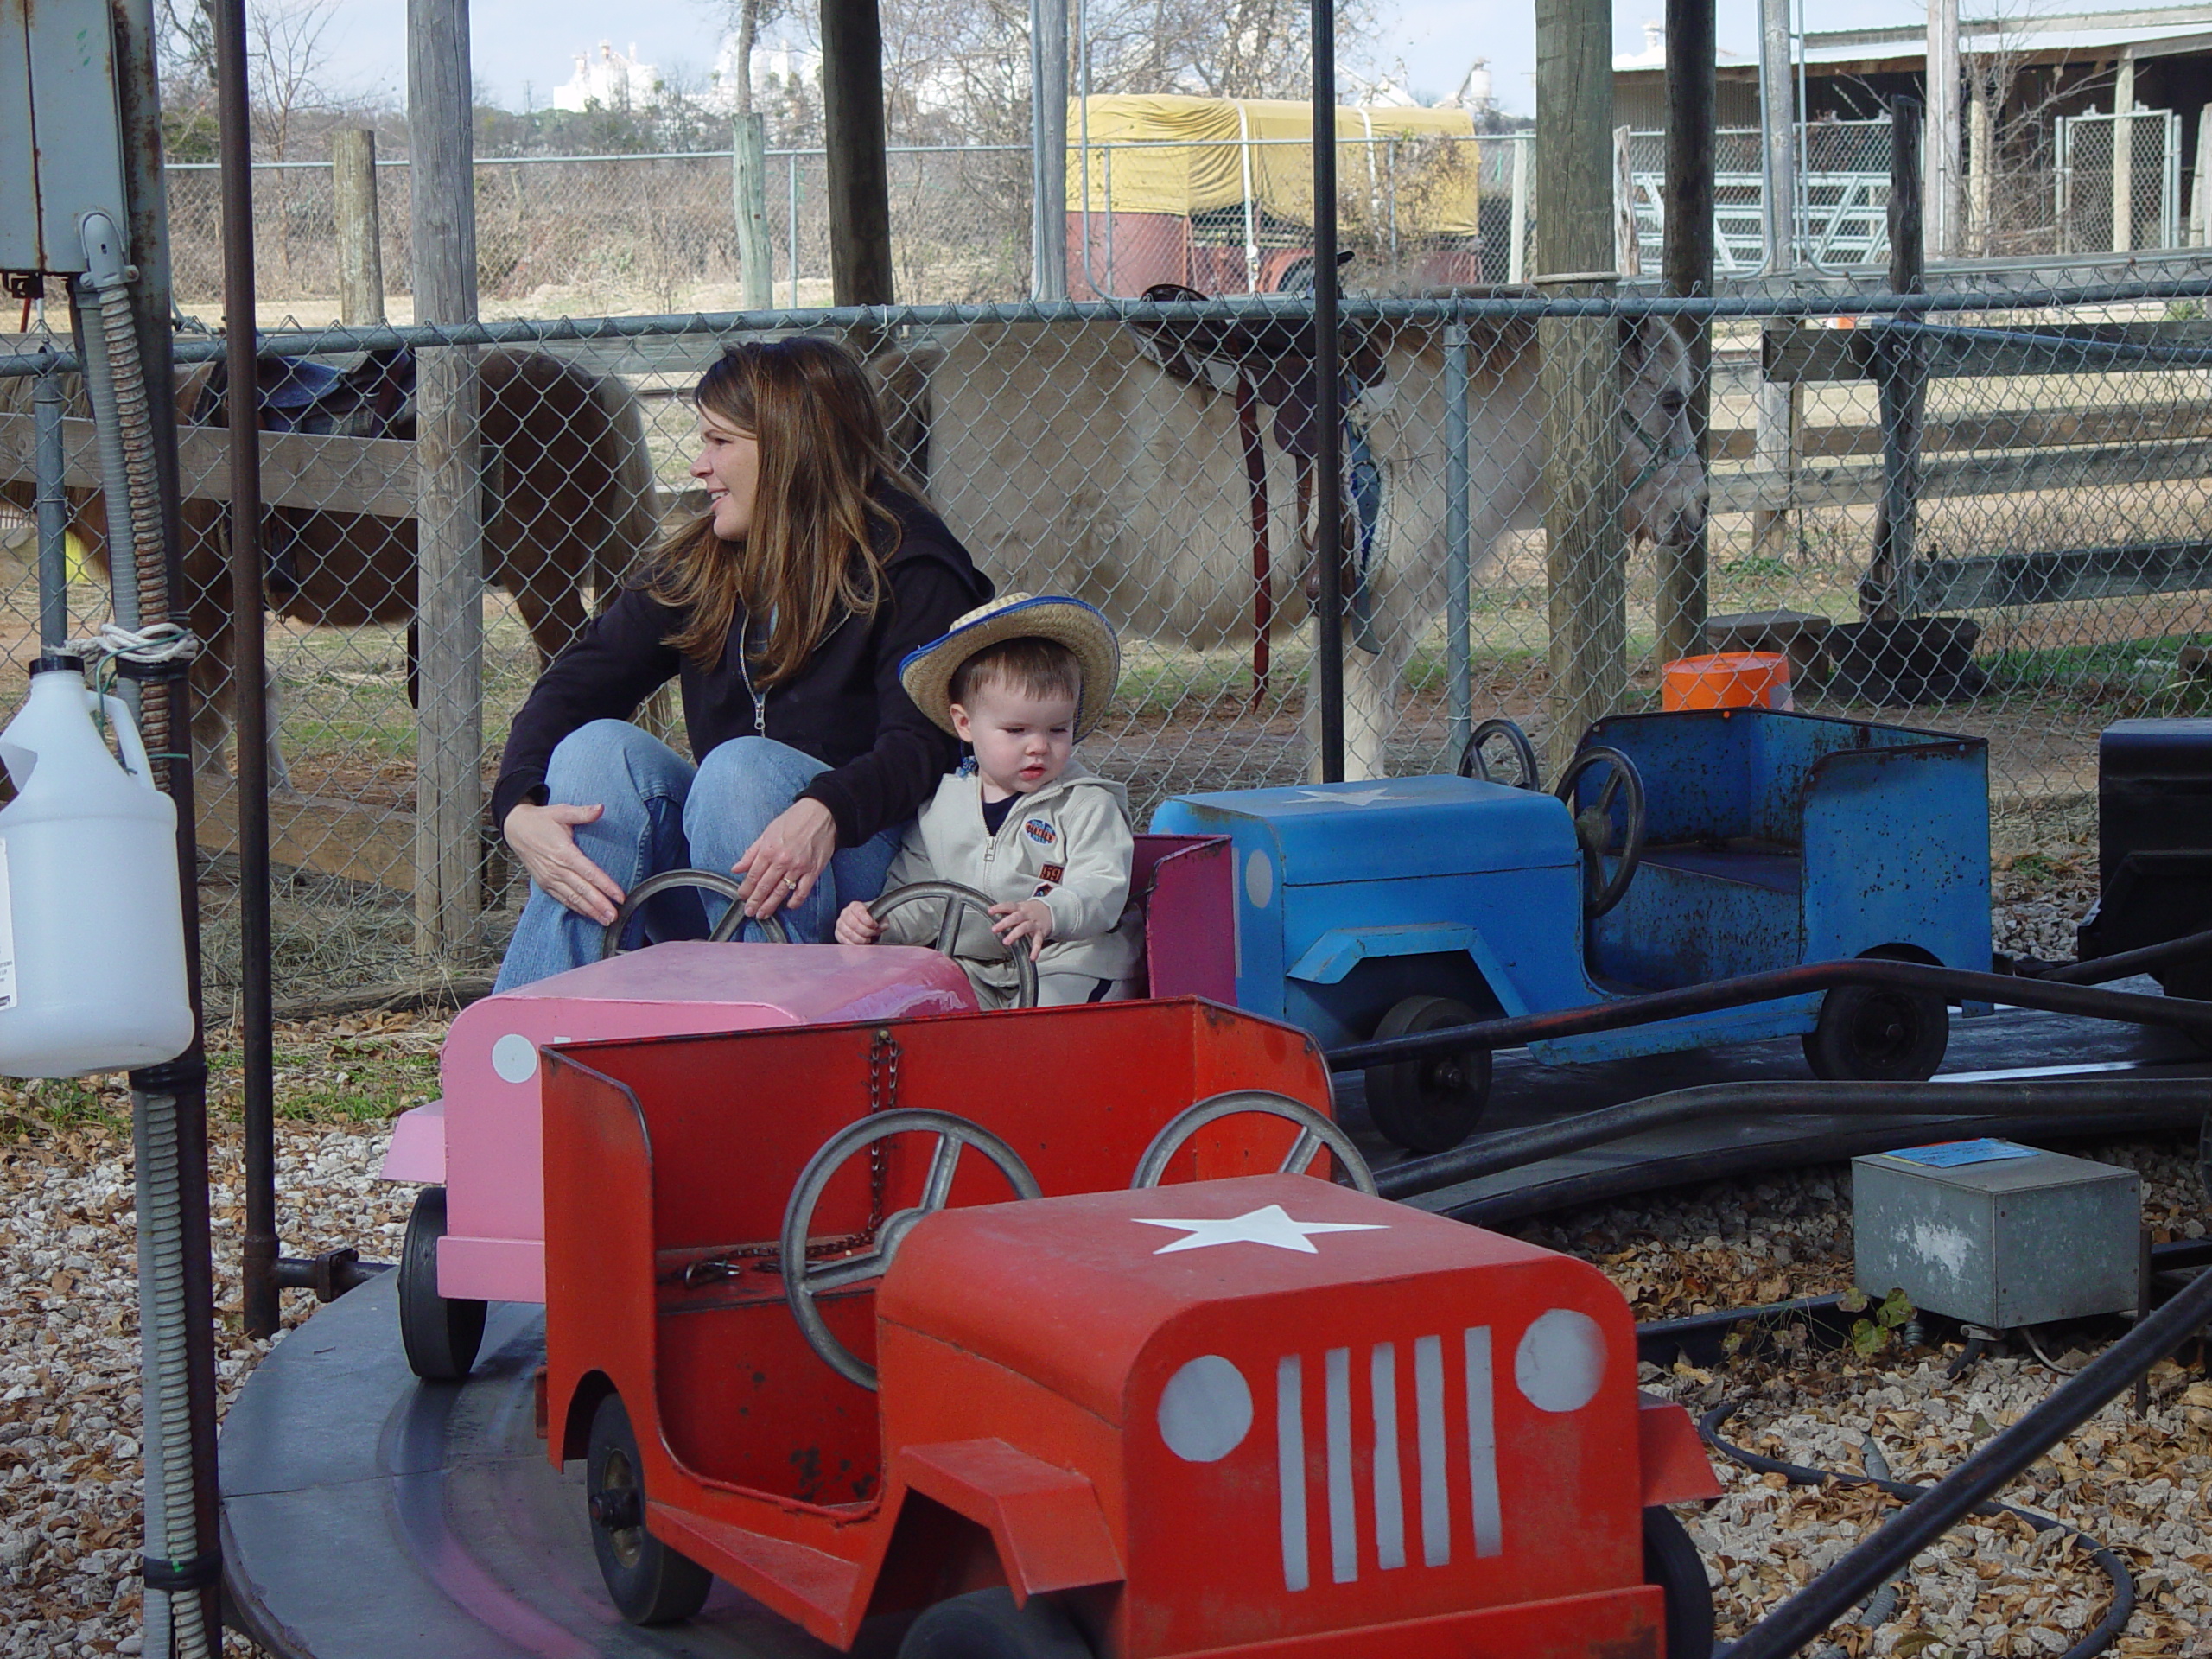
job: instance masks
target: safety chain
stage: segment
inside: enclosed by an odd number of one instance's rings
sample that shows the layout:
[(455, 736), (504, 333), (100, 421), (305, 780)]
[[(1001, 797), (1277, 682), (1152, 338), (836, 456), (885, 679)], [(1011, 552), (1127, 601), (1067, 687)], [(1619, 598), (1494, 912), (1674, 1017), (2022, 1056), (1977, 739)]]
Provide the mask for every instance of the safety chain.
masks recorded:
[[(887, 1189), (887, 1158), (885, 1141), (878, 1140), (869, 1146), (870, 1212), (862, 1231), (809, 1242), (806, 1253), (809, 1260), (843, 1255), (873, 1244), (884, 1221)], [(740, 1277), (748, 1269), (764, 1274), (782, 1272), (780, 1243), (766, 1243), (740, 1247), (689, 1264), (678, 1276), (687, 1288)], [(868, 1055), (868, 1116), (897, 1109), (902, 1050), (888, 1027), (880, 1027), (873, 1033)]]

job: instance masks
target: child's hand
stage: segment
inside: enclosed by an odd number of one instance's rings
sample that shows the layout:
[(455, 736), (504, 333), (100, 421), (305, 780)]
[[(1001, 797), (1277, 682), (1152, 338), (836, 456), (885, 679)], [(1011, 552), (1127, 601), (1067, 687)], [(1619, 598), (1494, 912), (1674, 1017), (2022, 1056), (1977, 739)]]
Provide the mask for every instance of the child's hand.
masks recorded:
[(1049, 907), (1039, 899), (1033, 899), (1017, 903), (994, 905), (989, 912), (995, 919), (992, 925), (994, 933), (1011, 950), (1025, 938), (1029, 942), (1031, 960), (1036, 960), (1052, 934), (1053, 919)]
[(869, 945), (877, 943), (883, 931), (881, 922), (873, 916), (868, 905), (858, 900), (847, 905), (838, 915), (834, 931), (836, 942), (849, 945)]

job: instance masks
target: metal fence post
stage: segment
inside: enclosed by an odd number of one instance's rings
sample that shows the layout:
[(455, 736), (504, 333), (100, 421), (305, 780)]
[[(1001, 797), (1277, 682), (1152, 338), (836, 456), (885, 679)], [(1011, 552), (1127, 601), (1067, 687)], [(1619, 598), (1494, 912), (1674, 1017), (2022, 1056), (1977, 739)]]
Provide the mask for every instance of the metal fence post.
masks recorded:
[(1446, 666), (1449, 728), (1447, 765), (1455, 765), (1471, 735), (1471, 574), (1468, 328), (1463, 322), (1452, 322), (1445, 329), (1443, 382), (1446, 454)]
[(35, 435), (35, 508), (38, 544), (40, 639), (42, 649), (57, 650), (68, 638), (67, 545), (69, 511), (64, 480), (66, 461), (63, 432), (64, 397), (57, 378), (50, 373), (40, 375), (33, 392)]
[(1068, 296), (1066, 202), (1066, 112), (1068, 98), (1067, 0), (1030, 0), (1031, 37), (1033, 165), (1033, 214), (1032, 297), (1043, 301), (1063, 300)]

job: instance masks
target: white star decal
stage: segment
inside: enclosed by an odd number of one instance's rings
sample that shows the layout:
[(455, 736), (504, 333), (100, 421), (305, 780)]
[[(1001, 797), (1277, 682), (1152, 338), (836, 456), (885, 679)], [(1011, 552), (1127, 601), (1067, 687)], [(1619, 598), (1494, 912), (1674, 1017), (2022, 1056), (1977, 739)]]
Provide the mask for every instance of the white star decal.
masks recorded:
[(1307, 1254), (1318, 1253), (1308, 1235), (1388, 1230), (1386, 1224), (1313, 1223), (1295, 1221), (1278, 1205), (1272, 1204), (1237, 1217), (1223, 1219), (1164, 1219), (1135, 1218), (1141, 1224), (1183, 1230), (1188, 1236), (1163, 1246), (1153, 1254), (1166, 1254), (1230, 1243), (1248, 1243)]
[(1388, 798), (1390, 792), (1386, 786), (1351, 792), (1309, 789), (1301, 789), (1297, 793), (1297, 798), (1341, 805), (1357, 806), (1369, 804)]

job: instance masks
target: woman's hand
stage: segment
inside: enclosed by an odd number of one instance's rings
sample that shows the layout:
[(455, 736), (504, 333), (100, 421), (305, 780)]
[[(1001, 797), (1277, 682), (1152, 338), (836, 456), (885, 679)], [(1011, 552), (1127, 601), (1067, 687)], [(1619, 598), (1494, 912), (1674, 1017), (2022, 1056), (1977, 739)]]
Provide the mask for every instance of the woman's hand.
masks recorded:
[(733, 866), (733, 874), (741, 877), (745, 915), (756, 919), (772, 916), (782, 907), (804, 902), (836, 849), (836, 823), (829, 809), (817, 800), (803, 798), (772, 821)]
[(538, 887), (570, 911), (604, 925), (613, 921), (625, 891), (578, 848), (574, 836), (575, 828), (598, 821), (603, 811), (602, 805), (538, 804), (524, 802), (511, 810), (501, 828), (509, 848)]
[(872, 945), (878, 942), (883, 931), (882, 923), (873, 915), (868, 904), (858, 900), (849, 903), (840, 913), (836, 923), (835, 938), (838, 943), (849, 945)]
[(1040, 900), (1033, 899), (1017, 903), (994, 905), (989, 912), (995, 919), (991, 925), (994, 932), (1011, 951), (1025, 938), (1029, 942), (1031, 959), (1035, 961), (1052, 936), (1053, 919), (1050, 909)]

